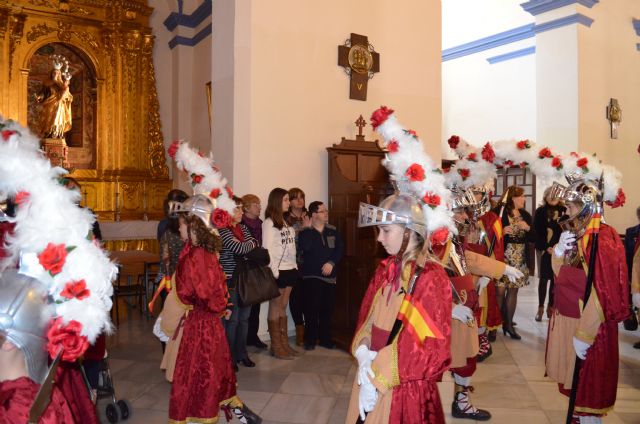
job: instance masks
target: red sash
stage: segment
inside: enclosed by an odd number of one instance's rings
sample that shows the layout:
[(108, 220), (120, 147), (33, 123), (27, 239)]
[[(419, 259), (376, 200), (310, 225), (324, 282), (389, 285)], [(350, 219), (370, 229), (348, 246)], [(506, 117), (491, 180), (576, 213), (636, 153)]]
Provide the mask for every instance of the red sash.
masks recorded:
[(564, 316), (575, 318), (580, 318), (581, 314), (579, 301), (584, 295), (586, 280), (586, 275), (583, 269), (567, 265), (563, 265), (560, 270), (559, 275), (555, 278), (554, 299), (554, 307), (558, 309), (558, 312)]
[[(463, 276), (450, 277), (455, 289), (464, 305), (472, 309), (476, 307), (478, 303), (478, 296), (477, 292), (475, 288), (474, 280), (472, 275), (467, 275)], [(455, 300), (455, 294), (454, 297)]]

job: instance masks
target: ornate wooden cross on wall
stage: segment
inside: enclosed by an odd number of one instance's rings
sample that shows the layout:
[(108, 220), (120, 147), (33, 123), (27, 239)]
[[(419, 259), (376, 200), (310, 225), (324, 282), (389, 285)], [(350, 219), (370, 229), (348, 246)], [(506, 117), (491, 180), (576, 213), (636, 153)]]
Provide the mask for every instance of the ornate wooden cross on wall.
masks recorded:
[(373, 78), (374, 74), (380, 71), (380, 57), (369, 42), (367, 36), (351, 33), (351, 37), (345, 41), (344, 45), (339, 46), (338, 65), (344, 67), (345, 73), (350, 76), (350, 99), (366, 101), (367, 97), (367, 88), (368, 80)]

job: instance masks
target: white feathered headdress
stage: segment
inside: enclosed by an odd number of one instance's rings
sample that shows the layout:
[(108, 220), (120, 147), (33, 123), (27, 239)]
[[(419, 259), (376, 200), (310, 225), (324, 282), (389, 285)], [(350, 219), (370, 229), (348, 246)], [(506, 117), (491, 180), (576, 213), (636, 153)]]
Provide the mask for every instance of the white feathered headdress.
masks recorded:
[[(624, 205), (625, 195), (621, 187), (622, 175), (615, 167), (603, 163), (596, 156), (583, 153), (572, 152), (568, 154), (559, 154), (553, 151), (548, 147), (541, 147), (528, 140), (505, 140), (503, 141), (489, 142), (482, 148), (482, 156), (485, 161), (493, 163), (495, 168), (509, 167), (514, 166), (529, 167), (533, 173), (544, 182), (563, 181), (566, 175), (579, 176), (584, 179), (596, 181), (603, 177), (604, 188), (603, 199), (611, 207), (619, 207)], [(467, 158), (476, 149), (465, 141), (454, 135), (448, 139), (449, 145), (461, 159)], [(472, 174), (467, 176), (472, 179)]]
[(47, 334), (49, 354), (54, 358), (62, 347), (62, 359), (72, 361), (82, 355), (99, 334), (112, 328), (109, 316), (111, 307), (112, 283), (117, 274), (117, 269), (93, 237), (91, 230), (95, 219), (91, 212), (79, 206), (80, 192), (66, 188), (62, 176), (67, 173), (64, 169), (52, 166), (39, 148), (39, 140), (27, 129), (14, 122), (0, 117), (0, 195), (13, 199), (16, 206), (16, 217), (9, 219), (16, 224), (13, 233), (7, 237), (5, 249), (9, 256), (4, 260), (0, 269), (13, 265), (20, 257), (20, 272), (36, 278), (47, 285), (52, 300), (56, 307), (56, 316)]
[(213, 224), (218, 228), (226, 227), (230, 224), (236, 205), (232, 198), (233, 192), (222, 175), (219, 169), (215, 164), (211, 154), (206, 156), (194, 148), (190, 147), (188, 143), (181, 140), (179, 141), (174, 141), (168, 149), (169, 156), (173, 159), (180, 170), (187, 172), (190, 176), (194, 194), (200, 194), (208, 196), (211, 200), (215, 208), (212, 218)]
[(392, 109), (383, 106), (372, 113), (371, 120), (372, 126), (383, 138), (385, 147), (388, 151), (383, 163), (390, 173), (393, 180), (407, 184), (400, 184), (401, 191), (405, 185), (410, 193), (421, 200), (428, 233), (432, 241), (436, 243), (443, 243), (448, 237), (449, 232), (456, 232), (451, 212), (448, 207), (450, 200), (450, 192), (446, 189), (444, 176), (442, 171), (425, 152), (421, 141), (413, 130), (407, 130), (400, 125), (393, 113)]

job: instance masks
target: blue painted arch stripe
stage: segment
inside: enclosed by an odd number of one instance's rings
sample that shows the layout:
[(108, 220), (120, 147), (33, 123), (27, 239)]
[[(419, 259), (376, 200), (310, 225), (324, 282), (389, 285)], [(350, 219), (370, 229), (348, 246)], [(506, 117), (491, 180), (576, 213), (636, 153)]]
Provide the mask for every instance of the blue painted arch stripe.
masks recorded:
[(524, 56), (534, 54), (535, 52), (535, 46), (531, 46), (526, 48), (499, 55), (492, 57), (486, 59), (491, 64), (493, 64)]
[(529, 12), (533, 16), (553, 10), (576, 3), (586, 7), (591, 8), (600, 1), (598, 0), (530, 0), (530, 1), (523, 3), (520, 5), (525, 11)]
[(536, 34), (533, 31), (535, 24), (528, 24), (523, 26), (519, 27), (464, 44), (447, 49), (442, 51), (442, 61), (446, 61), (458, 58), (490, 49), (532, 37)]

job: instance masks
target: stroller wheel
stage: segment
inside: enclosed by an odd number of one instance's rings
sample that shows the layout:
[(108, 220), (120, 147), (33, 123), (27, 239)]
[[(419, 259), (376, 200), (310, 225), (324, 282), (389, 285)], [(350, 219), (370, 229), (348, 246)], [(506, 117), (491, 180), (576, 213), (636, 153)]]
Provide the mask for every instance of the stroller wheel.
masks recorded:
[(120, 400), (116, 403), (119, 409), (121, 420), (126, 420), (130, 417), (131, 411), (131, 409), (129, 403), (125, 400)]
[(113, 424), (117, 423), (120, 419), (120, 412), (115, 403), (111, 403), (106, 406), (106, 410), (105, 410), (108, 421), (112, 424)]

